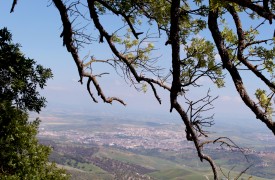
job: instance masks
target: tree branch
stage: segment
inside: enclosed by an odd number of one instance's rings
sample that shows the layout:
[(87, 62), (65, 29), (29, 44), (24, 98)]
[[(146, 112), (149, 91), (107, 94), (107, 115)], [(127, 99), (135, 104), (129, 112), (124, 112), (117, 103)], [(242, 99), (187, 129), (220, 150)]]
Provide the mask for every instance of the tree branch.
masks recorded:
[[(150, 84), (156, 84), (161, 87), (165, 89), (170, 91), (170, 87), (167, 86), (160, 81), (154, 79), (141, 76), (139, 76), (131, 62), (129, 61), (127, 57), (120, 53), (119, 52), (115, 46), (112, 41), (112, 36), (107, 33), (101, 24), (99, 20), (99, 18), (95, 8), (95, 1), (97, 0), (87, 0), (88, 5), (90, 12), (90, 16), (94, 23), (96, 28), (98, 29), (101, 35), (101, 37), (104, 37), (113, 53), (125, 64), (135, 78), (138, 83), (142, 81), (144, 81)], [(160, 102), (158, 97), (157, 95), (156, 97), (159, 102)], [(154, 94), (156, 92), (153, 87)]]
[(180, 62), (180, 39), (179, 34), (180, 28), (179, 30), (180, 8), (180, 0), (174, 0), (172, 1), (171, 10), (171, 20), (170, 35), (169, 40), (171, 44), (172, 52), (172, 75), (173, 79), (170, 94), (170, 102), (171, 104), (170, 111), (171, 113), (177, 101), (177, 97), (179, 92), (181, 92), (180, 67), (181, 65)]
[(228, 70), (235, 85), (235, 87), (244, 103), (253, 111), (257, 118), (264, 122), (269, 129), (275, 134), (275, 124), (272, 120), (267, 117), (266, 113), (261, 110), (257, 105), (250, 97), (247, 92), (245, 88), (241, 77), (237, 69), (231, 61), (230, 62), (229, 54), (224, 44), (224, 40), (219, 29), (217, 21), (218, 17), (218, 11), (216, 10), (211, 10), (213, 11), (209, 11), (208, 22), (208, 26), (212, 34), (212, 36), (218, 49), (224, 67)]
[(87, 89), (91, 97), (95, 103), (99, 103), (98, 102), (94, 97), (92, 93), (90, 88), (90, 84), (92, 80), (93, 79), (89, 77), (88, 81), (87, 82)]
[(14, 9), (17, 3), (17, 0), (13, 0), (13, 3), (11, 8), (10, 13), (14, 12)]
[(234, 20), (237, 31), (238, 39), (238, 49), (237, 56), (240, 61), (249, 69), (258, 77), (274, 92), (275, 90), (275, 84), (274, 84), (264, 76), (261, 72), (257, 70), (257, 68), (246, 60), (243, 56), (244, 51), (247, 46), (245, 42), (244, 31), (242, 30), (242, 26), (241, 21), (236, 11), (233, 6), (228, 5), (227, 9), (232, 16)]
[(120, 99), (116, 97), (108, 97), (107, 99), (103, 92), (100, 86), (97, 81), (95, 76), (91, 76), (90, 75), (89, 80), (90, 78), (96, 88), (99, 96), (101, 96), (102, 100), (107, 103), (112, 104), (112, 101), (117, 101), (124, 105), (125, 107), (126, 105), (123, 100)]
[(63, 3), (62, 0), (53, 0), (54, 3), (56, 7), (59, 11), (63, 25), (63, 30), (60, 36), (61, 37), (63, 37), (63, 45), (66, 46), (68, 52), (70, 52), (73, 58), (78, 69), (78, 71), (80, 78), (79, 83), (80, 81), (82, 85), (83, 83), (83, 65), (78, 55), (77, 49), (76, 48), (73, 43), (73, 33), (72, 26), (67, 13), (67, 9)]
[(270, 24), (272, 23), (272, 19), (275, 19), (275, 15), (271, 12), (262, 6), (258, 5), (259, 4), (255, 4), (250, 0), (226, 0), (224, 1), (236, 3), (237, 4), (241, 6), (241, 7), (245, 7), (250, 9), (255, 12), (260, 16), (264, 17), (265, 19), (269, 20)]
[(132, 32), (136, 39), (140, 39), (137, 37), (142, 34), (144, 33), (142, 32), (138, 32), (138, 33), (136, 32), (134, 27), (131, 21), (130, 20), (131, 16), (130, 15), (126, 15), (126, 14), (113, 8), (107, 3), (106, 2), (101, 0), (97, 0), (98, 2), (111, 11), (115, 14), (117, 15), (121, 15), (125, 20), (129, 26)]
[(126, 105), (122, 100), (116, 97), (114, 97), (106, 98), (101, 88), (96, 79), (96, 77), (89, 73), (86, 73), (84, 70), (85, 65), (83, 63), (80, 59), (78, 54), (78, 50), (76, 46), (75, 48), (73, 37), (73, 32), (72, 25), (69, 19), (67, 12), (68, 10), (61, 0), (53, 0), (54, 3), (60, 14), (63, 25), (63, 30), (60, 36), (61, 37), (63, 37), (63, 43), (66, 47), (68, 52), (70, 52), (73, 58), (78, 69), (78, 71), (80, 78), (79, 82), (83, 85), (83, 77), (88, 77), (87, 88), (88, 91), (94, 102), (98, 102), (97, 101), (94, 97), (90, 89), (90, 82), (92, 81), (97, 90), (99, 96), (101, 96), (102, 100), (106, 103), (112, 104), (112, 101), (117, 101), (124, 105)]

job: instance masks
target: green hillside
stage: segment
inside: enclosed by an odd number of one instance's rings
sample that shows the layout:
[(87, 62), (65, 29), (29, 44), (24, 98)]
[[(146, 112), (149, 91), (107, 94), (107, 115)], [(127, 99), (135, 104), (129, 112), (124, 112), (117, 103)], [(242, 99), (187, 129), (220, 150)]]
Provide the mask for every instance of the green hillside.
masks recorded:
[(98, 167), (94, 166), (91, 164), (87, 166), (90, 169), (88, 170), (82, 170), (78, 168), (72, 168), (74, 167), (59, 165), (63, 168), (71, 175), (71, 180), (110, 180), (114, 179), (113, 175), (103, 170)]

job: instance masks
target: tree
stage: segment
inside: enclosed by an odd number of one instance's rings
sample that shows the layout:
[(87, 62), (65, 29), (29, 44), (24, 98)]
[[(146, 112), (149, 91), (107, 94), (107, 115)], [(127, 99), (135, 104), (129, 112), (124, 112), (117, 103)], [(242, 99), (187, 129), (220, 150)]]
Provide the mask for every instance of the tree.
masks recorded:
[[(197, 99), (190, 99), (188, 95), (192, 92), (192, 88), (202, 88), (203, 84), (198, 81), (203, 78), (208, 78), (218, 87), (224, 87), (224, 73), (228, 72), (235, 86), (236, 90), (244, 103), (252, 112), (262, 122), (275, 134), (275, 124), (272, 119), (273, 111), (274, 81), (274, 59), (275, 53), (273, 33), (265, 34), (265, 30), (270, 28), (273, 20), (275, 8), (273, 0), (256, 1), (252, 0), (211, 0), (207, 1), (199, 0), (161, 0), (157, 1), (149, 0), (145, 1), (141, 0), (92, 0), (82, 1), (72, 0), (68, 1), (52, 0), (60, 14), (63, 30), (61, 34), (64, 44), (74, 60), (78, 69), (81, 85), (84, 78), (87, 78), (87, 89), (94, 102), (98, 102), (91, 90), (91, 83), (102, 100), (107, 103), (115, 101), (125, 105), (124, 101), (117, 97), (106, 97), (96, 78), (109, 73), (94, 74), (95, 63), (103, 63), (110, 65), (123, 74), (125, 78), (137, 88), (146, 90), (148, 85), (153, 92), (156, 99), (161, 103), (158, 93), (159, 87), (164, 89), (170, 93), (170, 111), (174, 110), (178, 112), (186, 127), (186, 137), (189, 141), (193, 141), (201, 161), (205, 160), (209, 162), (212, 168), (215, 179), (218, 179), (216, 164), (211, 157), (203, 152), (203, 147), (211, 143), (222, 143), (231, 147), (235, 147), (228, 138), (209, 139), (203, 127), (213, 125), (213, 116), (207, 116), (209, 110), (213, 108), (212, 103), (215, 99), (207, 90), (205, 97)], [(111, 58), (103, 59), (95, 51), (91, 57), (81, 58), (78, 52), (82, 47), (94, 40), (108, 45), (113, 54)], [(159, 67), (155, 64), (161, 57), (154, 57), (154, 53), (157, 49), (152, 44), (158, 42), (168, 47), (172, 53), (170, 59), (173, 67)], [(242, 74), (249, 74), (263, 84), (254, 91), (248, 90)], [(110, 24), (105, 25), (102, 21), (106, 14), (111, 14), (121, 19), (121, 23), (111, 29), (107, 28)], [(97, 30), (98, 34), (89, 35), (93, 28)], [(13, 11), (16, 0), (14, 0), (11, 11)], [(167, 69), (166, 73), (161, 73), (163, 69)], [(221, 60), (217, 60), (217, 55)]]
[(28, 122), (28, 118), (27, 113), (21, 110), (11, 106), (11, 104), (6, 103), (2, 103), (0, 109), (1, 116), (0, 119), (0, 135), (0, 163), (0, 179), (64, 179), (68, 179), (68, 175), (66, 174), (64, 170), (57, 168), (55, 164), (48, 162), (48, 157), (51, 151), (50, 147), (39, 144), (36, 136), (38, 132), (39, 118), (32, 122)]
[(39, 65), (36, 66), (34, 60), (26, 58), (24, 56), (20, 51), (18, 43), (13, 45), (11, 33), (5, 28), (0, 30), (0, 82), (1, 86), (0, 97), (0, 179), (68, 179), (68, 176), (64, 170), (58, 169), (54, 163), (48, 163), (48, 157), (51, 151), (51, 148), (40, 144), (39, 143), (36, 137), (40, 120), (38, 119), (31, 122), (28, 119), (27, 110), (35, 111), (39, 112), (45, 105), (45, 99), (39, 96), (37, 89), (37, 86), (43, 87), (48, 79), (52, 76), (50, 69), (46, 69)]
[(41, 88), (45, 87), (46, 80), (52, 77), (51, 69), (44, 68), (40, 65), (36, 65), (35, 60), (27, 58), (21, 53), (19, 48), (19, 44), (13, 44), (11, 35), (6, 28), (0, 29), (0, 65), (1, 69), (0, 74), (0, 97), (1, 101), (5, 101), (12, 102), (16, 106), (21, 109), (25, 111), (26, 110), (40, 112), (41, 108), (45, 106), (46, 99), (40, 96), (39, 92), (37, 90), (37, 85)]

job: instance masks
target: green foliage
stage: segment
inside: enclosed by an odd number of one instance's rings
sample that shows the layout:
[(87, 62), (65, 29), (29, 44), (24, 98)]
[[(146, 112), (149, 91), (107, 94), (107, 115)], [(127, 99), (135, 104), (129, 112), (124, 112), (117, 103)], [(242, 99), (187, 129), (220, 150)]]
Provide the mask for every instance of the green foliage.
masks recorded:
[(146, 6), (143, 6), (147, 9), (145, 9), (151, 17), (155, 17), (153, 18), (157, 20), (157, 22), (158, 26), (162, 27), (166, 27), (168, 26), (170, 22), (169, 22), (170, 10), (170, 6), (168, 1), (164, 0), (155, 1), (153, 0), (149, 0), (148, 2), (147, 0)]
[(51, 151), (50, 147), (39, 144), (36, 137), (40, 120), (38, 119), (31, 122), (28, 121), (28, 115), (25, 111), (29, 110), (39, 112), (44, 105), (45, 107), (45, 99), (39, 96), (37, 89), (37, 85), (41, 88), (45, 87), (46, 80), (52, 76), (50, 69), (45, 69), (40, 65), (35, 65), (35, 62), (31, 59), (25, 58), (19, 49), (19, 45), (11, 43), (11, 35), (6, 28), (0, 30), (0, 111), (0, 179), (14, 180), (21, 179), (39, 179), (68, 179), (68, 176), (64, 170), (58, 169), (54, 163), (48, 163), (48, 156)]
[(125, 57), (136, 67), (138, 67), (139, 64), (146, 64), (147, 62), (150, 58), (150, 54), (154, 49), (154, 45), (152, 42), (148, 42), (144, 40), (147, 38), (141, 40), (133, 38), (131, 35), (132, 34), (131, 29), (128, 29), (127, 33), (124, 36), (120, 37), (116, 34), (113, 34), (112, 36), (112, 40), (113, 42), (118, 44), (119, 45), (124, 46), (124, 57)]
[(233, 30), (226, 26), (225, 26), (222, 32), (222, 35), (225, 40), (229, 43), (232, 44), (236, 44), (237, 42), (237, 37), (235, 33), (234, 34)]
[(223, 7), (227, 7), (225, 6), (229, 3), (221, 0), (211, 0), (210, 3), (210, 8), (211, 10), (218, 9), (222, 8)]
[(22, 109), (27, 110), (39, 112), (41, 108), (45, 106), (45, 98), (41, 97), (37, 91), (37, 87), (43, 88), (46, 84), (47, 79), (51, 78), (52, 76), (51, 70), (44, 68), (40, 65), (36, 65), (34, 60), (27, 58), (21, 53), (19, 47), (21, 46), (18, 44), (12, 44), (12, 36), (10, 32), (8, 32), (6, 28), (0, 29), (0, 94), (0, 100), (12, 101), (15, 105)]
[(257, 89), (255, 93), (255, 95), (259, 102), (260, 106), (264, 109), (268, 116), (271, 116), (273, 108), (272, 107), (271, 98), (266, 95), (266, 91), (261, 89)]
[(51, 151), (50, 147), (45, 146), (38, 143), (36, 136), (38, 132), (38, 128), (40, 120), (38, 119), (32, 122), (28, 122), (28, 115), (23, 111), (11, 106), (11, 103), (6, 102), (0, 104), (0, 135), (0, 179), (67, 179), (68, 177), (64, 170), (58, 169), (54, 163), (48, 163), (48, 156)]
[(256, 46), (258, 47), (254, 47), (252, 51), (254, 53), (253, 55), (257, 57), (262, 60), (263, 60), (263, 64), (264, 68), (266, 68), (268, 72), (272, 74), (273, 72), (273, 68), (274, 70), (275, 65), (273, 61), (275, 56), (275, 50), (274, 46), (272, 49), (267, 49), (266, 47), (260, 46)]
[(147, 91), (147, 84), (145, 83), (143, 83), (141, 88), (144, 93), (148, 92)]
[(184, 50), (186, 53), (186, 58), (182, 60), (182, 65), (183, 63), (182, 70), (181, 79), (184, 84), (187, 84), (202, 76), (207, 76), (211, 77), (211, 78), (218, 87), (222, 87), (224, 84), (222, 74), (222, 69), (217, 63), (215, 59), (214, 44), (209, 41), (204, 40), (206, 39), (200, 38), (193, 38), (190, 45), (188, 45), (184, 46)]

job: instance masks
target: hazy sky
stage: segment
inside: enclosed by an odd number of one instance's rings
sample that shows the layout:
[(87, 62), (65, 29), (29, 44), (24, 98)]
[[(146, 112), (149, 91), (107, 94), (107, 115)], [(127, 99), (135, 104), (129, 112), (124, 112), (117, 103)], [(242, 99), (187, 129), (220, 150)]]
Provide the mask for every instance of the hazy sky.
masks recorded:
[[(52, 69), (54, 78), (47, 83), (48, 85), (42, 93), (48, 100), (48, 107), (54, 107), (75, 109), (93, 113), (103, 112), (110, 113), (115, 113), (119, 112), (123, 113), (132, 112), (140, 113), (165, 114), (169, 114), (169, 95), (160, 90), (160, 95), (163, 100), (163, 104), (159, 105), (149, 89), (145, 95), (143, 92), (138, 92), (132, 87), (124, 82), (123, 78), (118, 77), (114, 73), (99, 80), (104, 88), (106, 96), (118, 96), (125, 100), (127, 108), (115, 102), (111, 105), (103, 103), (99, 97), (97, 97), (99, 104), (94, 103), (86, 90), (86, 85), (81, 85), (76, 81), (79, 79), (76, 67), (70, 55), (62, 45), (62, 39), (59, 37), (62, 30), (61, 21), (58, 12), (52, 4), (51, 6), (49, 1), (28, 0), (18, 1), (14, 14), (10, 14), (11, 1), (0, 1), (0, 22), (1, 28), (6, 26), (13, 33), (13, 41), (21, 44), (23, 53), (28, 57), (35, 59), (38, 63), (43, 65)], [(213, 95), (219, 95), (219, 99), (216, 102), (216, 109), (212, 112), (215, 112), (217, 119), (222, 118), (231, 119), (247, 119), (254, 118), (254, 115), (244, 106), (235, 90), (232, 82), (229, 78), (225, 88), (212, 90)], [(202, 90), (192, 90), (192, 96), (202, 97), (205, 93), (201, 94)], [(106, 49), (96, 47), (96, 50), (103, 54), (106, 53)], [(254, 87), (253, 81), (247, 85)], [(93, 50), (91, 45), (91, 55)]]

